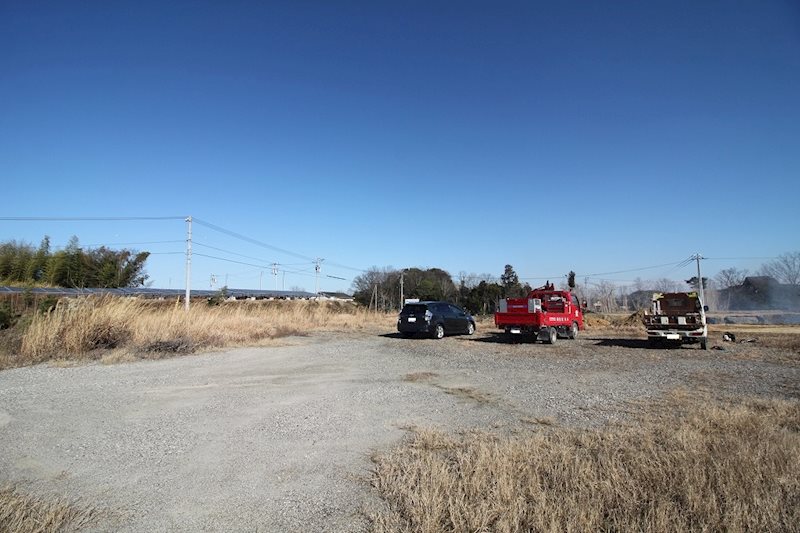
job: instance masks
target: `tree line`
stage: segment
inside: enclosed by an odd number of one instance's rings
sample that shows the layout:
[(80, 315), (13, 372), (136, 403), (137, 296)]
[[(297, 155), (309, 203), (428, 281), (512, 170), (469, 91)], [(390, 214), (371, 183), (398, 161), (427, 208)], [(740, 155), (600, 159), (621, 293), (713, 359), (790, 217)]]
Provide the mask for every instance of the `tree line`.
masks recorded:
[[(493, 313), (497, 302), (500, 298), (525, 296), (532, 288), (528, 283), (521, 283), (512, 265), (505, 265), (502, 275), (459, 273), (455, 281), (447, 271), (437, 268), (422, 269), (418, 268), (397, 269), (392, 267), (372, 268), (355, 278), (352, 289), (356, 301), (377, 310), (390, 311), (400, 309), (401, 281), (403, 286), (403, 297), (424, 300), (444, 300), (456, 303), (473, 313)], [(698, 289), (699, 283), (695, 275), (684, 281), (665, 278), (650, 280), (638, 278), (628, 285), (622, 285), (610, 280), (594, 280), (581, 284), (576, 283), (574, 271), (556, 285), (563, 290), (572, 289), (578, 298), (592, 310), (604, 312), (625, 311), (647, 308), (654, 292), (677, 292)], [(726, 301), (715, 301), (723, 291), (741, 286), (747, 276), (767, 276), (784, 285), (800, 286), (800, 251), (783, 254), (763, 264), (754, 273), (734, 267), (722, 270), (711, 278), (703, 277), (702, 282), (708, 303), (713, 307), (724, 308)]]
[(143, 286), (148, 278), (143, 269), (150, 252), (137, 252), (125, 249), (113, 250), (103, 246), (91, 249), (83, 249), (80, 245), (77, 237), (73, 235), (65, 249), (52, 252), (49, 237), (45, 235), (38, 248), (26, 243), (11, 241), (0, 244), (0, 285), (31, 285), (76, 288), (119, 288)]
[(473, 313), (493, 313), (497, 302), (500, 298), (525, 296), (532, 289), (528, 283), (521, 283), (512, 265), (505, 265), (503, 274), (499, 277), (489, 274), (468, 274), (464, 272), (459, 272), (457, 285), (448, 271), (437, 268), (422, 269), (418, 268), (397, 269), (390, 267), (373, 267), (354, 279), (352, 287), (354, 298), (357, 302), (374, 309), (385, 311), (398, 310), (401, 306), (401, 288), (403, 299), (412, 298), (423, 300), (443, 300), (456, 303)]

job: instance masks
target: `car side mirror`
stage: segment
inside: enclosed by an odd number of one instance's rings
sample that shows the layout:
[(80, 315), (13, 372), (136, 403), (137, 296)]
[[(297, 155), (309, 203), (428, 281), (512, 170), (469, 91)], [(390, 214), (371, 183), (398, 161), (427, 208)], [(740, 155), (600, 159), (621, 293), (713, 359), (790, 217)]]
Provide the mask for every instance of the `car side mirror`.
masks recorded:
[(704, 311), (707, 312), (709, 311), (709, 307), (708, 305), (704, 305), (703, 308)]

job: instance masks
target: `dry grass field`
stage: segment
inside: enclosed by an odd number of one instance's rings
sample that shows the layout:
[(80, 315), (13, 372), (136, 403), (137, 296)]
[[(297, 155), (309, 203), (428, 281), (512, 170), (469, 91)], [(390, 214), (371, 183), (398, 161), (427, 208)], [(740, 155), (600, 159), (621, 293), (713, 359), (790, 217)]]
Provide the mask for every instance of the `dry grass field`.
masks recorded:
[(780, 400), (756, 400), (734, 404), (676, 394), (625, 424), (597, 430), (551, 427), (535, 433), (505, 436), (482, 432), (453, 436), (430, 430), (416, 431), (409, 443), (390, 452), (376, 455), (373, 483), (387, 503), (387, 511), (371, 516), (374, 532), (405, 532), (632, 531), (796, 531), (800, 520), (800, 403)]
[(262, 301), (224, 302), (218, 305), (195, 303), (187, 314), (179, 302), (174, 303), (131, 298), (102, 297), (62, 300), (49, 312), (35, 314), (23, 330), (17, 333), (17, 341), (0, 353), (0, 369), (34, 364), (54, 360), (62, 361), (100, 359), (104, 362), (120, 362), (144, 358), (152, 359), (219, 348), (267, 345), (290, 335), (303, 335), (311, 331), (361, 331), (394, 326), (394, 315), (372, 313), (349, 303), (320, 301)]

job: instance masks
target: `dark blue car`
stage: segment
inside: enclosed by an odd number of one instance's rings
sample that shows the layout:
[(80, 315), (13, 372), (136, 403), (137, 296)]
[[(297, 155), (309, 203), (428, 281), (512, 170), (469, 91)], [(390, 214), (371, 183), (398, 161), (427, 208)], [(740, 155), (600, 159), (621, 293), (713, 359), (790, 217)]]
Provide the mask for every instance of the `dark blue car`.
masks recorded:
[(397, 327), (398, 331), (405, 336), (410, 337), (417, 334), (425, 334), (441, 340), (445, 335), (458, 334), (465, 334), (472, 335), (476, 329), (475, 320), (472, 316), (459, 306), (441, 301), (420, 301), (422, 302), (407, 303), (403, 308), (398, 318)]

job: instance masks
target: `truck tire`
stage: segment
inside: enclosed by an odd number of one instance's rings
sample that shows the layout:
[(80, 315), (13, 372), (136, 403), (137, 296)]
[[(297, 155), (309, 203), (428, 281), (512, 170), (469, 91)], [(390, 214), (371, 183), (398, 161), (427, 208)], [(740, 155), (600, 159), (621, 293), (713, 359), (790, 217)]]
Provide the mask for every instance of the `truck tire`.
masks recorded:
[(708, 348), (707, 338), (702, 338), (700, 341), (700, 346), (702, 350), (707, 350)]
[(444, 326), (441, 324), (437, 324), (435, 327), (433, 334), (433, 338), (436, 339), (442, 339), (445, 335)]
[(558, 336), (557, 329), (554, 327), (550, 327), (548, 332), (548, 336), (547, 343), (550, 344), (555, 344), (556, 341)]
[(575, 339), (578, 335), (579, 327), (577, 323), (578, 322), (573, 322), (571, 327), (569, 331), (568, 338), (571, 339)]

